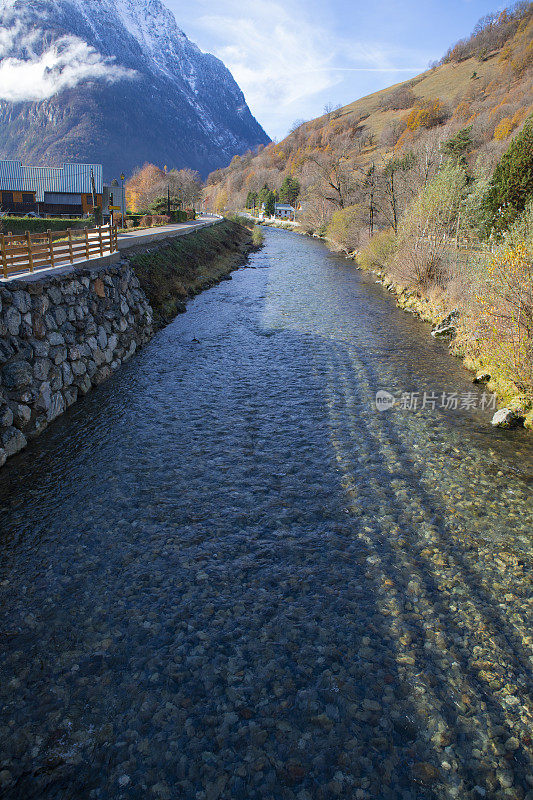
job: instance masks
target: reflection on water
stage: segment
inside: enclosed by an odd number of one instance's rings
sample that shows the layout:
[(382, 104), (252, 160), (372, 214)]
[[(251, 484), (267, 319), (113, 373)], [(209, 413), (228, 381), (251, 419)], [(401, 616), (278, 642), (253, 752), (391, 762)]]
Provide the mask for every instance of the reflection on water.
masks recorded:
[(3, 558), (1, 572), (0, 783), (7, 798), (163, 798), (299, 798), (528, 798), (533, 790), (531, 681), (533, 660), (531, 613), (532, 444), (525, 433), (490, 430), (488, 410), (375, 411), (375, 391), (477, 392), (466, 374), (419, 322), (395, 308), (383, 290), (315, 242), (283, 232), (267, 231), (267, 247), (230, 281), (202, 295), (129, 364), (3, 468), (0, 494)]

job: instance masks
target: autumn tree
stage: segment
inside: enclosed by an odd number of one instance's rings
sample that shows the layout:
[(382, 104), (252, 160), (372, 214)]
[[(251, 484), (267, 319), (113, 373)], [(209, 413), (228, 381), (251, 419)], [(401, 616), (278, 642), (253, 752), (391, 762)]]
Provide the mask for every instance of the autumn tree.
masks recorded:
[(193, 207), (201, 199), (202, 184), (199, 174), (195, 171), (188, 169), (177, 170), (173, 169), (167, 172), (152, 164), (145, 164), (142, 168), (136, 171), (126, 185), (126, 192), (129, 208), (133, 211), (141, 211), (152, 210), (161, 211), (166, 210), (169, 194), (172, 207)]
[(363, 204), (359, 204), (342, 209), (339, 209), (334, 212), (327, 227), (327, 236), (333, 243), (349, 252), (355, 251), (359, 245), (361, 233), (367, 221), (367, 209)]
[(446, 162), (436, 176), (417, 196), (406, 210), (398, 231), (399, 246), (394, 263), (399, 276), (420, 288), (426, 290), (434, 284), (443, 285), (446, 278), (446, 259), (449, 245), (448, 239), (456, 234), (459, 222), (460, 211), (467, 181), (465, 172), (461, 165)]
[(423, 101), (419, 100), (416, 105), (406, 118), (406, 126), (408, 130), (414, 131), (420, 128), (430, 128), (443, 122), (446, 118), (446, 109), (444, 105), (438, 97), (428, 99)]
[(512, 123), (512, 119), (508, 117), (505, 117), (500, 120), (494, 131), (494, 139), (497, 141), (501, 141), (505, 139), (509, 136), (512, 131), (513, 126)]
[(398, 230), (398, 225), (402, 209), (401, 200), (405, 191), (405, 186), (401, 180), (405, 175), (413, 166), (415, 162), (415, 157), (411, 152), (400, 158), (391, 158), (385, 165), (382, 175), (381, 200), (380, 208), (385, 218), (396, 234)]
[(214, 205), (214, 209), (216, 213), (223, 214), (226, 208), (228, 201), (228, 195), (227, 191), (223, 188), (219, 188), (216, 194)]
[(173, 169), (166, 174), (165, 178), (170, 190), (171, 197), (175, 199), (177, 203), (183, 207), (194, 207), (199, 202), (202, 192), (202, 183), (198, 172), (190, 169), (183, 169), (179, 170)]
[(363, 186), (367, 199), (367, 222), (369, 235), (372, 236), (374, 228), (377, 209), (376, 202), (377, 184), (377, 180), (375, 163), (373, 161), (366, 173)]
[(146, 162), (143, 167), (135, 171), (133, 175), (126, 184), (126, 195), (128, 208), (133, 212), (145, 211), (156, 198), (160, 192), (160, 188), (165, 176), (164, 171), (155, 165)]
[(341, 209), (349, 205), (359, 185), (358, 179), (352, 158), (347, 148), (343, 147), (340, 151), (328, 150), (314, 152), (307, 156), (307, 161), (314, 171), (316, 179), (312, 192), (330, 203), (335, 207)]
[(416, 102), (416, 98), (411, 88), (404, 86), (400, 86), (384, 96), (380, 99), (379, 104), (380, 109), (385, 110), (399, 110), (412, 108)]

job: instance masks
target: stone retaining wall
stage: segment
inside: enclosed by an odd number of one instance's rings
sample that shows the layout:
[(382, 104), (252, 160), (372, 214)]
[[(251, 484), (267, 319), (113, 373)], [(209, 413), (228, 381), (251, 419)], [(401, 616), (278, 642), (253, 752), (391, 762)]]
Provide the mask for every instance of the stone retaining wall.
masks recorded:
[(153, 333), (153, 316), (151, 307), (131, 267), (125, 262), (93, 270), (80, 269), (45, 277), (34, 276), (0, 284), (0, 466), (12, 455), (25, 447), (28, 438), (36, 435), (92, 387), (102, 382), (142, 344), (149, 340)]

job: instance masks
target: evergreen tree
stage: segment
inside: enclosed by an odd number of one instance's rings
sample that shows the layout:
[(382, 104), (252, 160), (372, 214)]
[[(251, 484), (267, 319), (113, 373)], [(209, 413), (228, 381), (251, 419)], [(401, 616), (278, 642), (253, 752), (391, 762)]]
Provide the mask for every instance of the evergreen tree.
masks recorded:
[(444, 154), (448, 156), (456, 163), (466, 164), (466, 155), (473, 148), (472, 130), (472, 125), (471, 125), (460, 130), (456, 135), (449, 139), (444, 143), (443, 150)]
[(265, 215), (271, 217), (275, 215), (275, 206), (276, 200), (274, 192), (269, 191), (265, 201)]
[(291, 205), (294, 205), (300, 193), (300, 185), (298, 181), (290, 176), (286, 176), (279, 190), (279, 198), (282, 203), (287, 203)]
[(251, 191), (249, 191), (247, 197), (245, 207), (248, 209), (253, 209), (256, 207), (258, 196), (257, 192)]
[(505, 229), (525, 207), (528, 200), (533, 194), (533, 116), (530, 116), (521, 132), (514, 138), (495, 169), (486, 198), (486, 206), (489, 213), (491, 226), (498, 231)]
[(265, 183), (258, 195), (258, 204), (260, 209), (265, 202), (266, 204), (266, 201), (270, 192), (270, 190), (267, 184)]

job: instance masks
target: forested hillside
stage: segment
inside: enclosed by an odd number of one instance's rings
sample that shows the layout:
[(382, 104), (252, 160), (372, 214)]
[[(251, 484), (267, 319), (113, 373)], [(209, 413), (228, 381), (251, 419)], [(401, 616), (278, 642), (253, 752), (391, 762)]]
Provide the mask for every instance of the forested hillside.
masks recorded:
[[(420, 76), (361, 99), (343, 108), (332, 110), (315, 120), (297, 123), (287, 139), (260, 149), (260, 153), (235, 156), (229, 166), (210, 175), (207, 196), (212, 207), (235, 209), (244, 206), (248, 192), (258, 192), (265, 185), (278, 190), (287, 174), (298, 178), (306, 204), (308, 223), (318, 229), (328, 220), (333, 210), (366, 201), (370, 192), (369, 183), (375, 183), (380, 195), (386, 196), (390, 161), (410, 154), (414, 169), (403, 169), (401, 184), (412, 184), (402, 191), (411, 195), (415, 184), (435, 174), (441, 161), (441, 145), (462, 129), (468, 128), (467, 163), (480, 174), (489, 174), (514, 133), (520, 128), (532, 108), (531, 67), (533, 60), (533, 4), (527, 3), (481, 21), (471, 37), (452, 48), (439, 64)], [(387, 224), (390, 214), (388, 199), (376, 199), (377, 224)], [(373, 165), (375, 173), (372, 181), (367, 180), (367, 172)]]
[(299, 221), (306, 231), (318, 234), (357, 257), (360, 265), (378, 271), (409, 303), (434, 320), (455, 309), (461, 314), (455, 346), (472, 365), (492, 376), (492, 385), (503, 398), (530, 408), (533, 389), (533, 290), (532, 253), (533, 134), (532, 129), (533, 3), (522, 3), (482, 19), (469, 37), (453, 46), (439, 63), (420, 76), (326, 113), (316, 120), (298, 123), (284, 141), (267, 146), (255, 155), (236, 156), (228, 167), (211, 174), (205, 194), (209, 206), (218, 211), (254, 206), (286, 190), (288, 181), (298, 188)]

